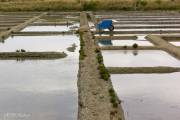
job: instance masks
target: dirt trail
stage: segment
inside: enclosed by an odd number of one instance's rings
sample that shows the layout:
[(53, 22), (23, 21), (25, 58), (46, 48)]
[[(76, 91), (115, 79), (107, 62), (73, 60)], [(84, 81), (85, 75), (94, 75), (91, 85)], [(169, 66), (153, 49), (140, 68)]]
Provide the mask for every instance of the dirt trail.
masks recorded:
[[(84, 49), (86, 56), (84, 60), (80, 60), (79, 69), (78, 90), (79, 88), (79, 105), (78, 120), (124, 120), (123, 113), (120, 105), (118, 105), (118, 108), (113, 108), (112, 103), (111, 105), (110, 100), (109, 89), (113, 87), (110, 81), (104, 81), (104, 80), (100, 78), (100, 76), (98, 68), (98, 62), (97, 62), (95, 50), (97, 46), (95, 44), (90, 31), (86, 31), (88, 32), (83, 32), (83, 39), (85, 44)], [(83, 26), (87, 26), (88, 22), (87, 21), (87, 17), (85, 12), (82, 12), (80, 18), (81, 27)]]

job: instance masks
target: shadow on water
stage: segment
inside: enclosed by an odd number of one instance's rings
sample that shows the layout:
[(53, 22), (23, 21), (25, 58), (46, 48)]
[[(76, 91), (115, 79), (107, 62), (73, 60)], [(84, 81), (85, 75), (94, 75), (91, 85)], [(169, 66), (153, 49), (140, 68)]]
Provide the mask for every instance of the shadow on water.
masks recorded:
[(100, 44), (105, 46), (110, 45), (110, 46), (113, 45), (111, 40), (103, 40), (99, 41)]
[(135, 43), (139, 45), (140, 46), (153, 46), (153, 44), (146, 40), (100, 40), (99, 43), (100, 46), (133, 46), (134, 43), (135, 45)]

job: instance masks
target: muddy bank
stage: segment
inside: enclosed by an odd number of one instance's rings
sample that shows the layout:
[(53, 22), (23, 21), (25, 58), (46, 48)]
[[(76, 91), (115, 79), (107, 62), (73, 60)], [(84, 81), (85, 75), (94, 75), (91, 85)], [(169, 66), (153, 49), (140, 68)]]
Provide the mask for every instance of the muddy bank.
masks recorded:
[[(112, 85), (110, 80), (106, 81), (102, 79), (99, 73), (98, 67), (99, 65), (97, 59), (97, 54), (95, 51), (97, 47), (95, 44), (95, 42), (92, 38), (91, 32), (86, 29), (85, 28), (82, 34), (82, 38), (81, 45), (83, 45), (84, 46), (80, 54), (85, 54), (84, 57), (80, 57), (79, 70), (78, 80), (79, 100), (78, 120), (124, 120), (124, 117), (122, 109), (120, 104), (119, 103), (117, 107), (113, 107), (111, 102), (110, 101), (111, 95), (110, 97), (109, 90), (112, 89)], [(85, 12), (82, 12), (80, 20), (81, 26), (88, 26), (88, 24), (87, 17)], [(117, 96), (115, 100), (118, 100)], [(86, 27), (81, 27), (84, 28)]]
[(169, 43), (165, 40), (158, 36), (150, 35), (149, 34), (146, 38), (150, 41), (156, 45), (160, 47), (164, 50), (171, 54), (173, 56), (177, 58), (178, 59), (180, 59), (180, 48), (177, 47)]
[(107, 68), (110, 73), (113, 74), (130, 74), (143, 73), (147, 74), (158, 73), (168, 73), (179, 72), (180, 70), (180, 68), (176, 67), (109, 67)]
[(37, 23), (33, 23), (29, 25), (34, 26), (50, 26), (63, 25), (68, 25), (66, 26), (70, 25), (74, 25), (73, 24), (72, 22), (44, 22), (40, 23), (41, 22)]
[(56, 59), (63, 58), (67, 56), (67, 54), (63, 52), (0, 52), (0, 59)]
[(160, 36), (161, 38), (167, 41), (180, 41), (180, 36), (178, 35), (168, 35), (166, 36)]
[(161, 48), (160, 47), (152, 46), (139, 46), (136, 48), (131, 47), (133, 46), (101, 46), (100, 49), (103, 50), (160, 50)]
[(122, 40), (120, 39), (125, 40), (130, 40), (128, 39), (136, 40), (137, 38), (137, 36), (133, 35), (135, 36), (127, 35), (123, 35), (119, 36), (95, 36), (95, 40)]
[(66, 31), (64, 32), (65, 31), (61, 32), (48, 31), (50, 32), (46, 31), (44, 32), (14, 32), (13, 35), (16, 36), (42, 36), (55, 35), (71, 35), (74, 33), (71, 31)]

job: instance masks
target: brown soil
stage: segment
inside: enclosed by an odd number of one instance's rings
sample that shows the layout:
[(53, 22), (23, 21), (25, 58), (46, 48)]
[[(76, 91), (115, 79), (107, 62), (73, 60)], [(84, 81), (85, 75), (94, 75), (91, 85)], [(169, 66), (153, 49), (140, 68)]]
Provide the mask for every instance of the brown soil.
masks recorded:
[(179, 72), (180, 70), (180, 68), (172, 67), (108, 67), (108, 71), (112, 74), (128, 74), (143, 73), (147, 73), (145, 74), (150, 73), (148, 74), (157, 73), (166, 73)]
[(63, 58), (67, 56), (67, 54), (63, 52), (0, 52), (0, 59), (56, 59)]
[[(83, 39), (85, 43), (84, 49), (86, 56), (84, 60), (80, 60), (79, 69), (78, 90), (79, 88), (79, 107), (78, 120), (124, 120), (123, 113), (120, 103), (117, 108), (113, 108), (112, 104), (110, 102), (110, 96), (108, 90), (113, 87), (112, 86), (111, 81), (104, 81), (104, 80), (100, 78), (100, 76), (98, 68), (98, 62), (97, 62), (95, 50), (98, 47), (95, 45), (95, 41), (92, 38), (91, 32), (89, 30), (88, 32), (84, 32), (83, 37)], [(88, 25), (87, 20), (86, 13), (81, 13), (81, 26), (84, 25)]]

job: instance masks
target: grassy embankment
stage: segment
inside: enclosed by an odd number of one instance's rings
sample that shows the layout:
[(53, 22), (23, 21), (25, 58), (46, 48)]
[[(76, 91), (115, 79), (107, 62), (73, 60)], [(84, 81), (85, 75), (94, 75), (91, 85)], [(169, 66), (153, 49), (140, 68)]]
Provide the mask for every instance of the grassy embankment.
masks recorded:
[(0, 11), (71, 11), (90, 10), (136, 10), (179, 10), (180, 8), (180, 1), (178, 0), (105, 0), (107, 1), (103, 0), (0, 0)]

